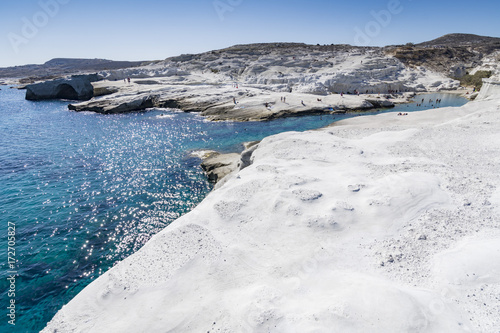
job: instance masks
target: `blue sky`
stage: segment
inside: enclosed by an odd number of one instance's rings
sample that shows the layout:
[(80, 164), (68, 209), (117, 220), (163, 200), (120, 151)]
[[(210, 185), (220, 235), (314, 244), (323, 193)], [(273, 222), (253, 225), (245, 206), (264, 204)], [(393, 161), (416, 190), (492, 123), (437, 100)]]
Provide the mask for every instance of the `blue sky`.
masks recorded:
[(315, 0), (181, 0), (177, 1), (161, 0), (19, 0), (0, 2), (0, 67), (44, 62), (56, 57), (85, 58), (103, 58), (117, 60), (155, 60), (185, 53), (196, 53), (243, 43), (266, 42), (298, 42), (328, 44), (387, 45), (430, 40), (448, 33), (460, 32), (500, 37), (500, 2), (496, 1), (376, 0), (339, 1)]

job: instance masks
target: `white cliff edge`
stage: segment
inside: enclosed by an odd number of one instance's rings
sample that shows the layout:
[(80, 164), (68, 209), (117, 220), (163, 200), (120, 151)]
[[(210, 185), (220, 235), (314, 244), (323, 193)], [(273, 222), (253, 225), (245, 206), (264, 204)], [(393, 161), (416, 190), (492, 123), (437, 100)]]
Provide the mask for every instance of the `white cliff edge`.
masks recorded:
[(483, 85), (476, 99), (478, 100), (482, 100), (490, 98), (496, 98), (496, 96), (500, 95), (500, 77), (498, 78), (483, 79)]
[(471, 102), (460, 108), (443, 108), (413, 113), (403, 117), (390, 113), (352, 119), (319, 131), (284, 133), (264, 139), (253, 152), (250, 165), (232, 176), (193, 210), (153, 237), (141, 250), (118, 264), (87, 287), (59, 312), (42, 332), (435, 332), (497, 332), (500, 328), (500, 173), (500, 98), (486, 82), (487, 99)]

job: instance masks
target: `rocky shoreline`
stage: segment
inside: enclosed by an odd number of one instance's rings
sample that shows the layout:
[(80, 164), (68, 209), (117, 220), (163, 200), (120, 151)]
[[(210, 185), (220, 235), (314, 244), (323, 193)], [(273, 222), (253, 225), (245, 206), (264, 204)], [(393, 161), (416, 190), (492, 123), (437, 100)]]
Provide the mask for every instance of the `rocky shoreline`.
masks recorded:
[(459, 108), (443, 108), (412, 113), (410, 117), (395, 117), (391, 113), (345, 120), (333, 127), (316, 131), (284, 133), (265, 138), (251, 154), (244, 154), (252, 164), (224, 180), (203, 202), (156, 235), (141, 249), (99, 277), (62, 308), (42, 332), (78, 331), (97, 332), (116, 329), (152, 331), (164, 330), (192, 332), (213, 331), (240, 332), (266, 331), (287, 332), (291, 329), (328, 331), (335, 327), (347, 332), (369, 332), (376, 324), (377, 331), (392, 332), (401, 331), (446, 332), (495, 331), (498, 327), (499, 295), (500, 231), (498, 227), (500, 198), (497, 154), (500, 150), (498, 133), (500, 101), (496, 84), (488, 83), (485, 91), (495, 92)]
[(323, 96), (303, 93), (278, 92), (266, 90), (261, 87), (249, 85), (209, 84), (193, 86), (167, 83), (148, 86), (148, 90), (144, 92), (144, 87), (139, 80), (131, 80), (131, 84), (105, 81), (95, 84), (95, 91), (102, 92), (120, 90), (109, 95), (95, 97), (91, 100), (68, 105), (71, 111), (90, 111), (107, 114), (138, 111), (150, 108), (173, 108), (188, 112), (199, 112), (208, 119), (214, 121), (261, 121), (284, 117), (328, 113), (343, 113), (354, 110), (365, 110), (384, 107), (393, 107), (395, 103), (405, 102), (415, 94), (411, 93), (389, 94), (331, 94)]
[[(189, 112), (199, 112), (209, 120), (218, 121), (260, 121), (299, 115), (343, 112), (393, 106), (397, 103), (405, 102), (416, 93), (432, 91), (453, 90), (459, 88), (459, 82), (441, 73), (431, 71), (423, 67), (414, 67), (406, 64), (381, 48), (356, 47), (343, 45), (317, 46), (298, 44), (275, 43), (237, 46), (201, 54), (176, 57), (134, 68), (98, 72), (99, 81), (92, 80), (93, 93), (82, 96), (70, 77), (69, 82), (53, 81), (28, 86), (27, 99), (54, 98), (72, 98), (84, 101), (68, 105), (71, 111), (90, 111), (106, 114), (139, 111), (151, 108), (174, 108)], [(42, 88), (52, 87), (52, 93), (32, 93)], [(66, 95), (61, 94), (61, 86), (65, 87)]]
[[(242, 154), (204, 153), (203, 168), (216, 187), (201, 204), (153, 237), (144, 247), (96, 279), (58, 313), (42, 332), (126, 330), (215, 331), (267, 331), (280, 332), (316, 330), (329, 331), (333, 328), (351, 332), (378, 331), (466, 332), (498, 329), (499, 296), (500, 233), (497, 222), (500, 215), (500, 180), (498, 173), (500, 89), (498, 78), (486, 84), (477, 100), (462, 107), (422, 111), (403, 118), (388, 114), (345, 120), (335, 126), (315, 131), (282, 133), (246, 146)], [(407, 65), (372, 48), (328, 47), (306, 48), (302, 45), (282, 46), (279, 53), (260, 47), (237, 47), (200, 55), (182, 56), (144, 68), (107, 73), (106, 80), (94, 83), (94, 97), (88, 101), (72, 104), (72, 110), (108, 113), (129, 112), (150, 107), (172, 107), (187, 111), (198, 111), (210, 120), (264, 120), (313, 112), (342, 112), (403, 102), (413, 93), (457, 89), (457, 82), (439, 73)]]
[(244, 169), (252, 164), (252, 154), (258, 147), (259, 141), (253, 141), (244, 143), (243, 144), (245, 148), (243, 152), (239, 153), (230, 153), (224, 154), (213, 151), (207, 152), (201, 156), (201, 166), (207, 176), (208, 181), (217, 185), (216, 187), (220, 186), (228, 179), (226, 177)]
[[(268, 43), (240, 45), (198, 54), (189, 54), (141, 64), (129, 63), (133, 67), (101, 71), (93, 75), (72, 77), (28, 85), (26, 98), (31, 100), (48, 99), (68, 99), (80, 101), (69, 105), (71, 111), (89, 111), (108, 114), (139, 111), (151, 108), (174, 108), (189, 112), (199, 112), (212, 121), (260, 121), (283, 117), (360, 110), (392, 106), (406, 101), (411, 94), (426, 92), (453, 91), (460, 87), (460, 77), (479, 70), (498, 73), (497, 59), (500, 54), (500, 39), (460, 34), (451, 34), (426, 43), (381, 47), (359, 47), (347, 45), (309, 45), (297, 43)], [(89, 60), (82, 63), (96, 63)]]

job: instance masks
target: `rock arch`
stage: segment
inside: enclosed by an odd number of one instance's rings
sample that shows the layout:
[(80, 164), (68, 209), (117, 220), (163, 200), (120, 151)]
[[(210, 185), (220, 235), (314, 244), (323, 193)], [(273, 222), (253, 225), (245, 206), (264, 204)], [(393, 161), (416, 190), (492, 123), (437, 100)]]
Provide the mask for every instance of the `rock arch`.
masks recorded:
[(76, 91), (70, 84), (65, 83), (60, 85), (57, 88), (56, 96), (55, 97), (59, 99), (66, 99), (75, 100), (79, 99), (79, 95)]
[(65, 99), (78, 100), (90, 100), (94, 94), (94, 89), (92, 83), (98, 81), (99, 77), (97, 74), (91, 74), (87, 75), (75, 75), (68, 78), (47, 81), (26, 86), (26, 99), (29, 100)]

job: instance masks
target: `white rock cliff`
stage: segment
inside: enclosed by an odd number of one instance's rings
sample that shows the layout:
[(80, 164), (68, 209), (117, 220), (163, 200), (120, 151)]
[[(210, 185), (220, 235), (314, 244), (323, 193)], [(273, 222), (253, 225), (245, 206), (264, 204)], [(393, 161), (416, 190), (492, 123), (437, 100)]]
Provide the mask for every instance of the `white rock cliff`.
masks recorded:
[(155, 236), (139, 251), (114, 267), (87, 287), (59, 312), (43, 332), (408, 332), (497, 332), (500, 327), (500, 265), (500, 159), (500, 97), (471, 102), (460, 108), (444, 108), (413, 113), (405, 117), (390, 113), (352, 119), (322, 130), (302, 133), (285, 133), (263, 139), (251, 156), (251, 164), (210, 194), (200, 205)]

